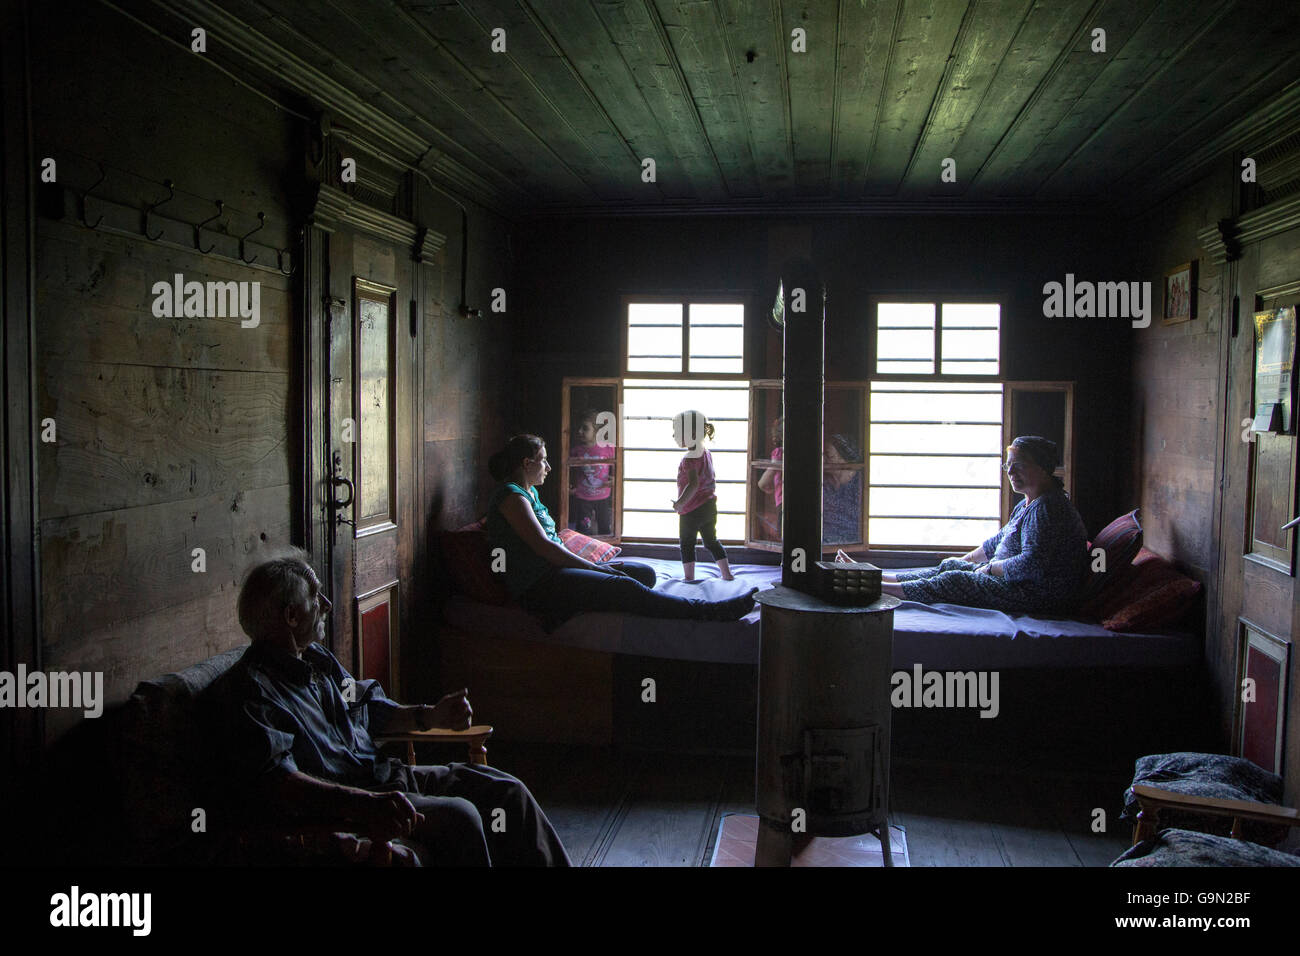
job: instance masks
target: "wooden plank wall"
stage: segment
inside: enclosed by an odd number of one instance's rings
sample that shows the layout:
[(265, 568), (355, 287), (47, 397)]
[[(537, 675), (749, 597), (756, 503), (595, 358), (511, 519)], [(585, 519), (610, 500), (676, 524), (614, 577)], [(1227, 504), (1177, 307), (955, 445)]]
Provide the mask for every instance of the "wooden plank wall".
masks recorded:
[(1182, 262), (1199, 259), (1197, 318), (1167, 327), (1158, 316), (1134, 337), (1132, 365), (1132, 454), (1125, 456), (1147, 547), (1169, 558), (1205, 587), (1206, 625), (1205, 651), (1212, 698), (1203, 704), (1222, 731), (1232, 720), (1231, 687), (1235, 679), (1235, 639), (1214, 624), (1220, 602), (1218, 517), (1222, 505), (1215, 468), (1221, 454), (1223, 415), (1241, 417), (1238, 409), (1226, 407), (1223, 394), (1225, 358), (1221, 353), (1225, 321), (1231, 321), (1232, 290), (1228, 286), (1228, 265), (1211, 263), (1196, 239), (1196, 231), (1232, 214), (1232, 169), (1225, 163), (1197, 184), (1170, 198), (1129, 227), (1134, 276), (1152, 282), (1156, 311), (1161, 308), (1164, 273)]
[[(73, 220), (37, 220), (37, 419), (54, 419), (58, 440), (38, 447), (45, 669), (104, 671), (107, 702), (121, 702), (141, 679), (184, 667), (245, 641), (233, 610), (239, 576), (252, 557), (267, 547), (289, 544), (294, 476), (291, 461), (293, 280), (275, 273), (133, 236), (90, 230)], [(178, 198), (158, 214), (197, 223), (215, 211), (210, 200), (223, 197), (229, 211), (217, 227), (247, 233), (263, 210), (269, 224), (256, 238), (281, 247), (289, 243), (288, 172), (298, 170), (295, 120), (184, 51), (101, 5), (79, 5), (75, 20), (64, 3), (37, 5), (32, 33), (37, 157), (55, 157), (64, 186), (82, 191), (94, 182), (98, 162), (109, 174), (96, 194), (140, 208), (167, 195), (158, 183), (174, 179)], [(152, 285), (179, 272), (188, 280), (261, 282), (261, 322), (256, 329), (243, 329), (238, 318), (155, 318)], [(53, 710), (46, 724), (49, 742), (82, 718), (79, 711)], [(191, 570), (195, 547), (206, 549), (206, 572)], [(152, 91), (146, 100), (132, 94), (146, 80)]]

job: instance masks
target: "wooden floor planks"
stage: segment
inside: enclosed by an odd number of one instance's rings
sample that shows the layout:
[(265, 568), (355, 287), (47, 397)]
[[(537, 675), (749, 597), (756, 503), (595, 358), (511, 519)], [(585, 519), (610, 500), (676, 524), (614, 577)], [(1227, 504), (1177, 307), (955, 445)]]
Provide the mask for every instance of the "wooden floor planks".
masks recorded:
[[(529, 786), (556, 827), (575, 866), (708, 866), (724, 813), (754, 813), (753, 756), (640, 753), (593, 747), (502, 743), (490, 750), (492, 764), (517, 776)], [(1128, 828), (1116, 820), (1126, 781), (1083, 774), (1030, 772), (925, 762), (893, 765), (891, 822), (905, 828), (912, 866), (1067, 867), (1106, 866), (1129, 845)], [(1106, 832), (1093, 832), (1094, 807), (1106, 811)]]

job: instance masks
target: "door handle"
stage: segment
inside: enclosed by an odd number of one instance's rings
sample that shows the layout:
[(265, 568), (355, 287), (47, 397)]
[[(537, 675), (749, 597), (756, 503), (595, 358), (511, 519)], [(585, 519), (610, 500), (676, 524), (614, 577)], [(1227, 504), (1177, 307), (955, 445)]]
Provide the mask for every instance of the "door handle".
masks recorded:
[(341, 485), (347, 490), (347, 495), (346, 499), (341, 501), (336, 498), (332, 497), (330, 503), (331, 507), (337, 510), (343, 508), (351, 506), (355, 498), (355, 488), (353, 483), (349, 478), (339, 475), (335, 475), (328, 479), (331, 485), (335, 487)]
[(1282, 526), (1281, 530), (1286, 531), (1300, 525), (1300, 516), (1298, 516)]

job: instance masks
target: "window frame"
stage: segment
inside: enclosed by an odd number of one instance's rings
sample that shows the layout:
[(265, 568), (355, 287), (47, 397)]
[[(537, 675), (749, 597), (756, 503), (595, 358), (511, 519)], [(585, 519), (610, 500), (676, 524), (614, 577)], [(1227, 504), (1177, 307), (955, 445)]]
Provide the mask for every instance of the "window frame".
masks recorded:
[[(704, 293), (652, 294), (623, 294), (620, 300), (620, 366), (622, 379), (671, 379), (748, 380), (752, 361), (749, 334), (751, 316), (755, 314), (751, 294), (747, 292), (710, 292)], [(682, 369), (678, 371), (651, 371), (629, 370), (629, 346), (628, 309), (632, 303), (661, 304), (680, 304), (682, 308)], [(740, 372), (688, 371), (689, 359), (690, 307), (692, 305), (737, 304), (742, 307), (741, 340), (741, 368)]]
[(561, 451), (559, 520), (558, 529), (569, 528), (570, 518), (569, 508), (571, 489), (570, 485), (571, 467), (570, 450), (572, 446), (571, 424), (572, 418), (571, 392), (573, 388), (602, 387), (614, 388), (616, 402), (613, 411), (616, 417), (615, 474), (613, 497), (612, 533), (608, 535), (588, 535), (598, 540), (619, 543), (622, 539), (622, 507), (623, 489), (622, 482), (623, 458), (622, 424), (623, 388), (622, 379), (598, 376), (567, 376), (562, 379), (561, 424), (560, 433)]
[[(992, 293), (985, 295), (964, 293), (950, 294), (920, 293), (890, 293), (868, 296), (870, 323), (869, 352), (869, 380), (979, 382), (1005, 382), (1005, 343), (1003, 334), (1006, 305), (1009, 296), (1004, 293)], [(942, 307), (946, 304), (950, 305), (973, 304), (996, 304), (999, 308), (999, 332), (998, 371), (994, 374), (942, 373)], [(878, 353), (879, 306), (883, 304), (931, 304), (935, 306), (936, 316), (934, 331), (934, 373), (882, 373), (876, 371), (879, 360)]]

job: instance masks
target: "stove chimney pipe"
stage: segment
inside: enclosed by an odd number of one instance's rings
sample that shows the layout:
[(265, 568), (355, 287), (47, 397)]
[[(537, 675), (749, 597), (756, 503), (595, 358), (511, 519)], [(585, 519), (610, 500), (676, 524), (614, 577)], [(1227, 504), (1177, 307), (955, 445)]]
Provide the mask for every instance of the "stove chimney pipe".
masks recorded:
[(825, 292), (815, 266), (806, 258), (790, 260), (782, 269), (781, 292), (777, 300), (784, 317), (784, 493), (782, 585), (811, 594), (814, 564), (821, 559), (822, 533), (823, 437)]

